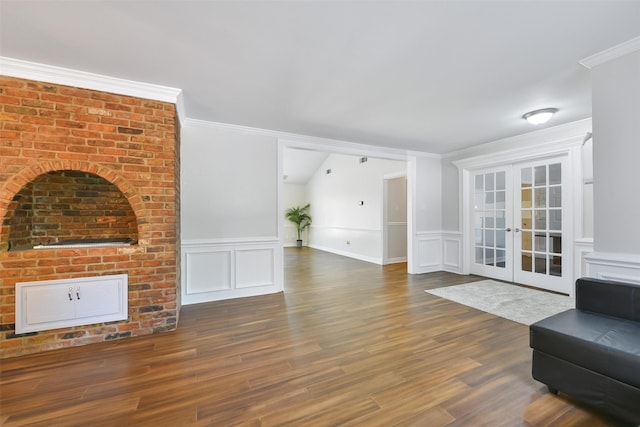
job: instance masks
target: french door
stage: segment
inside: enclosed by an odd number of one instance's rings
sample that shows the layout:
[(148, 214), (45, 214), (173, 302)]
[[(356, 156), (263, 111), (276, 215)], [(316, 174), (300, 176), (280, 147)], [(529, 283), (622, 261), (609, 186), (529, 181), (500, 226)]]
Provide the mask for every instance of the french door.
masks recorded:
[(472, 177), (473, 199), (473, 245), (471, 269), (471, 273), (508, 281), (513, 281), (513, 267), (514, 243), (511, 235), (513, 220), (513, 191), (512, 172), (511, 168), (503, 168), (476, 172)]
[(571, 262), (571, 245), (567, 244), (571, 238), (571, 226), (570, 179), (565, 157), (511, 165), (477, 171), (472, 174), (473, 202), (473, 229), (471, 272), (488, 277), (525, 284), (563, 293), (570, 294), (573, 278), (570, 270)]

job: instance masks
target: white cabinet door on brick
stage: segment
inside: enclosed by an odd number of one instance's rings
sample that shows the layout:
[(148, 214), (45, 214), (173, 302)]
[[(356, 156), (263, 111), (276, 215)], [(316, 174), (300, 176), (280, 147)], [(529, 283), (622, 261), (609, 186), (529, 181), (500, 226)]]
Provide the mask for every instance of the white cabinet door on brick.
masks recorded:
[(127, 319), (128, 295), (128, 278), (126, 274), (117, 275), (83, 278), (20, 283), (16, 283), (16, 333), (24, 333)]
[(116, 278), (112, 280), (105, 280), (84, 285), (76, 285), (75, 289), (76, 305), (76, 310), (75, 317), (79, 319), (82, 318), (90, 318), (100, 316), (106, 316), (117, 315), (121, 308), (121, 295), (124, 290)]
[(25, 319), (28, 325), (35, 325), (58, 321), (74, 319), (75, 301), (71, 292), (72, 287), (64, 284), (48, 284), (36, 286), (25, 286), (23, 290), (22, 295), (28, 303), (28, 309), (25, 313)]

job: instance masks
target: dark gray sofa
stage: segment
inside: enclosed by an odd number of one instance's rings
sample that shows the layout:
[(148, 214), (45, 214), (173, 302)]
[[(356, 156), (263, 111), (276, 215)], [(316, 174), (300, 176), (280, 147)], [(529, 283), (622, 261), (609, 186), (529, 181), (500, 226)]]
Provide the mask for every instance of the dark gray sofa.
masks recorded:
[(604, 280), (583, 278), (576, 281), (576, 308), (552, 316), (530, 325), (530, 345), (533, 350), (532, 374), (535, 379), (547, 385), (551, 393), (562, 392), (580, 401), (598, 408), (635, 425), (640, 425), (640, 286)]

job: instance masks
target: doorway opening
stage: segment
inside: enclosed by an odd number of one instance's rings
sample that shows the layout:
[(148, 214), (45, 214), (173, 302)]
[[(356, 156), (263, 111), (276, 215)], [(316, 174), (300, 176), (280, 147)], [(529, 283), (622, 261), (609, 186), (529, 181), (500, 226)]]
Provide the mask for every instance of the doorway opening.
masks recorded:
[(382, 240), (383, 252), (383, 265), (405, 262), (407, 261), (407, 179), (406, 175), (397, 176), (391, 175), (384, 176), (383, 193), (383, 236)]
[[(293, 235), (290, 225), (284, 218), (284, 212), (291, 203), (303, 206), (310, 202), (313, 222), (307, 233), (303, 238), (305, 246), (377, 264), (406, 262), (409, 272), (410, 254), (411, 213), (409, 207), (410, 201), (407, 193), (409, 162), (405, 155), (387, 155), (368, 150), (364, 152), (329, 148), (304, 142), (280, 141), (282, 178), (279, 194), (281, 216), (279, 229), (283, 246), (294, 246), (289, 240)], [(296, 153), (309, 157), (324, 156), (319, 164), (314, 165), (314, 170), (307, 170), (308, 176), (305, 182), (293, 183), (290, 178), (298, 174), (289, 172), (296, 167), (289, 162), (295, 161)], [(396, 188), (392, 189), (395, 204), (402, 203), (402, 213), (405, 218), (397, 219), (398, 211), (389, 217), (385, 206), (387, 181), (397, 178), (404, 188), (399, 197), (402, 201), (396, 200)], [(394, 240), (392, 245), (389, 236)]]

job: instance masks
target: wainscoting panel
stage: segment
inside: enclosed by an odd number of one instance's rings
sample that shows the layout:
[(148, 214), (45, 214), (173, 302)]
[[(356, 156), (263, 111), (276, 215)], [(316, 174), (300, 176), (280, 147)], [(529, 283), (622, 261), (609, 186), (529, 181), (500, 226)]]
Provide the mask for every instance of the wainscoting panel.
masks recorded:
[(277, 239), (255, 239), (238, 240), (191, 240), (182, 242), (182, 264), (185, 272), (182, 276), (182, 303), (185, 305), (204, 302), (259, 295), (283, 291), (282, 273), (282, 247)]
[(185, 290), (187, 295), (192, 295), (231, 289), (231, 266), (232, 250), (210, 250), (205, 252), (196, 252), (186, 253), (184, 263), (186, 282)]
[(269, 248), (263, 249), (240, 249), (236, 250), (236, 288), (246, 288), (258, 286), (265, 286), (274, 285), (274, 262), (275, 258), (273, 249)]
[(441, 230), (436, 232), (418, 232), (416, 238), (417, 240), (419, 264), (417, 273), (424, 273), (438, 271), (442, 270), (442, 234)]
[(443, 232), (443, 270), (455, 273), (462, 274), (462, 264), (461, 260), (462, 258), (461, 233), (457, 232)]
[(609, 280), (620, 281), (628, 283), (640, 284), (640, 255), (594, 252), (585, 256), (585, 260), (587, 268), (587, 276), (600, 279)]

